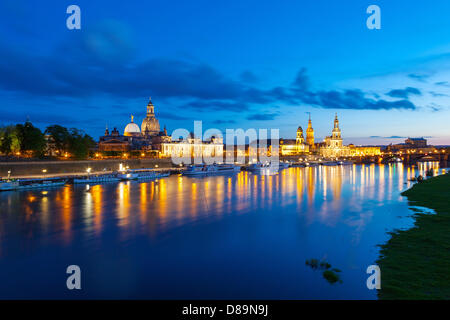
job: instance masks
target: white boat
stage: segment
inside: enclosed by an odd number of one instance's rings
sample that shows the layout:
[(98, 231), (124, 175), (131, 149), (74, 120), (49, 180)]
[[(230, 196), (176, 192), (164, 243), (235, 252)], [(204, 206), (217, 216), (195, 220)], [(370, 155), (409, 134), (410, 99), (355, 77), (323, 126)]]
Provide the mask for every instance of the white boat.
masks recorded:
[(0, 191), (8, 191), (17, 189), (19, 186), (19, 181), (15, 180), (17, 181), (10, 180), (6, 180), (4, 181), (0, 181)]
[(183, 175), (188, 176), (204, 176), (213, 174), (217, 172), (217, 167), (213, 165), (207, 165), (200, 164), (196, 165), (189, 165), (186, 170), (182, 172)]
[(24, 190), (42, 188), (57, 187), (66, 184), (67, 180), (68, 179), (62, 178), (50, 178), (46, 179), (33, 179), (19, 180), (19, 185), (16, 190)]
[(124, 181), (133, 180), (137, 180), (138, 178), (138, 174), (130, 171), (126, 171), (118, 174), (117, 177), (121, 180), (126, 180)]
[(87, 176), (77, 177), (73, 180), (74, 184), (90, 184), (97, 183), (116, 182), (120, 180), (120, 178), (116, 175), (118, 174), (103, 174), (101, 175), (91, 175)]
[(272, 163), (267, 163), (263, 164), (259, 162), (258, 162), (248, 166), (247, 170), (251, 171), (253, 173), (268, 175), (277, 173), (279, 168), (278, 166), (272, 165), (270, 164)]
[(289, 162), (285, 162), (281, 161), (279, 163), (279, 169), (284, 169), (289, 167), (290, 166)]
[(189, 165), (186, 170), (182, 172), (183, 175), (188, 176), (202, 176), (218, 174), (231, 173), (239, 172), (240, 171), (240, 167), (232, 164), (215, 164), (209, 165), (203, 164), (200, 164), (196, 165)]
[(230, 173), (239, 172), (241, 169), (241, 167), (233, 164), (219, 164), (214, 166), (218, 167), (217, 168), (217, 172), (220, 173)]
[(119, 179), (124, 180), (137, 180), (152, 179), (156, 179), (166, 177), (170, 175), (170, 172), (163, 172), (152, 169), (146, 168), (148, 169), (132, 169), (118, 174)]

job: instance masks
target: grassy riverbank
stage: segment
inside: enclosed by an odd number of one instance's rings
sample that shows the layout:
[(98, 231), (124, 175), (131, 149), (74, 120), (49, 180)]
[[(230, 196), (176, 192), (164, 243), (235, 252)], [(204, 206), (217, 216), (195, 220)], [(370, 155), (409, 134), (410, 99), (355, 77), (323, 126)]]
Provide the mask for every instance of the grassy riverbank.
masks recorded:
[(378, 293), (380, 299), (450, 299), (450, 173), (427, 180), (422, 183), (415, 184), (412, 188), (401, 194), (407, 197), (410, 205), (427, 207), (435, 210), (436, 214), (416, 213), (414, 227), (408, 230), (393, 232), (390, 240), (385, 244), (381, 246), (381, 256), (378, 262), (381, 270), (381, 289)]

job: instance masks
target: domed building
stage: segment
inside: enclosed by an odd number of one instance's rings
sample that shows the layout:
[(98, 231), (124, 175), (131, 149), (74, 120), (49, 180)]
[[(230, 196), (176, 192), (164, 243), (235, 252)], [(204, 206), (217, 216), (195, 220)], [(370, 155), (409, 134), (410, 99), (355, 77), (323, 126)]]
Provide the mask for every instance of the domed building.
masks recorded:
[(131, 115), (131, 122), (126, 125), (124, 132), (124, 136), (139, 137), (141, 136), (141, 132), (138, 125), (135, 123), (134, 122), (134, 117), (135, 116)]
[(149, 136), (158, 135), (160, 132), (160, 128), (159, 121), (156, 119), (154, 111), (154, 106), (152, 102), (150, 96), (149, 104), (148, 102), (147, 108), (147, 112), (146, 116), (143, 120), (141, 126), (141, 131), (144, 136)]

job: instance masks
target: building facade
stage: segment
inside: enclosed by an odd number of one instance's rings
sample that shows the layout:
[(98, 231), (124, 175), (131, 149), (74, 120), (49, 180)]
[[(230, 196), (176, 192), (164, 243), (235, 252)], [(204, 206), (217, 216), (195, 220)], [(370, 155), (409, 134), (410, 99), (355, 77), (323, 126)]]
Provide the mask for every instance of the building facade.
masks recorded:
[(296, 155), (303, 154), (309, 152), (309, 146), (305, 141), (302, 127), (300, 126), (299, 126), (296, 133), (296, 137), (295, 141), (292, 139), (281, 139), (280, 142), (280, 154), (285, 156), (292, 155)]
[(104, 135), (100, 137), (98, 145), (98, 151), (105, 152), (152, 151), (158, 153), (159, 157), (174, 157), (190, 155), (194, 157), (211, 155), (213, 157), (223, 155), (223, 138), (212, 137), (209, 141), (203, 141), (191, 135), (185, 139), (172, 141), (172, 137), (168, 135), (166, 126), (161, 132), (159, 122), (155, 114), (155, 108), (150, 97), (150, 99), (147, 105), (146, 116), (143, 120), (140, 127), (134, 121), (133, 115), (131, 115), (131, 121), (125, 127), (123, 134), (122, 136), (116, 128), (110, 133), (107, 128)]
[(213, 137), (208, 141), (202, 141), (202, 139), (196, 137), (191, 133), (186, 139), (182, 139), (175, 141), (170, 141), (162, 142), (160, 146), (160, 157), (170, 157), (174, 158), (191, 157), (223, 157), (223, 151), (224, 147), (222, 138)]
[(334, 124), (331, 136), (325, 137), (324, 142), (319, 145), (319, 154), (324, 157), (329, 158), (349, 157), (364, 156), (371, 156), (380, 155), (381, 153), (380, 147), (366, 147), (350, 145), (346, 146), (343, 145), (343, 140), (341, 134), (341, 130), (339, 126), (339, 122), (337, 114), (335, 115)]

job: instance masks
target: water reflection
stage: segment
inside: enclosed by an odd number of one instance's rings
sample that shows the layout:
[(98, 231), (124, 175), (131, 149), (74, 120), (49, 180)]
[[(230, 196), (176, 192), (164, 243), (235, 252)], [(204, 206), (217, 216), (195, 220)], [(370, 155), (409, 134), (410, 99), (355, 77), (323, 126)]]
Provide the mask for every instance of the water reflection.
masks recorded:
[[(179, 230), (194, 230), (196, 225), (216, 223), (234, 216), (248, 217), (251, 221), (245, 233), (234, 234), (228, 241), (232, 243), (238, 239), (251, 242), (255, 235), (253, 228), (258, 229), (266, 217), (274, 217), (261, 233), (257, 241), (263, 243), (273, 235), (272, 243), (291, 235), (283, 246), (295, 248), (295, 252), (307, 251), (313, 241), (319, 241), (313, 246), (326, 248), (327, 243), (339, 244), (342, 249), (334, 249), (333, 254), (340, 254), (342, 268), (354, 266), (360, 254), (384, 235), (386, 228), (393, 226), (392, 217), (384, 210), (390, 202), (404, 201), (399, 193), (412, 185), (410, 179), (431, 169), (440, 174), (439, 164), (435, 162), (406, 166), (402, 164), (330, 166), (285, 169), (274, 175), (262, 176), (243, 171), (235, 175), (198, 178), (174, 176), (156, 181), (93, 185), (88, 190), (83, 186), (67, 186), (57, 189), (22, 192), (0, 192), (0, 262), (12, 256), (27, 255), (27, 248), (44, 250), (48, 247), (71, 246), (79, 242), (90, 251), (94, 242), (97, 251), (114, 250), (131, 241), (142, 239), (149, 241), (163, 241), (169, 234), (174, 235)], [(279, 222), (290, 221), (281, 233)], [(367, 234), (378, 235), (373, 239), (367, 240)], [(212, 241), (213, 235), (208, 235), (204, 242)]]
[(52, 233), (57, 232), (65, 242), (70, 242), (75, 216), (81, 214), (84, 224), (98, 235), (102, 232), (104, 219), (112, 219), (115, 215), (115, 223), (120, 228), (138, 227), (135, 232), (161, 232), (172, 226), (177, 226), (210, 216), (218, 217), (233, 213), (242, 213), (263, 207), (270, 208), (295, 204), (295, 211), (309, 215), (310, 222), (315, 219), (327, 224), (334, 224), (339, 219), (342, 210), (350, 205), (357, 208), (362, 202), (371, 199), (382, 201), (399, 195), (395, 191), (407, 189), (411, 185), (410, 179), (420, 174), (425, 176), (426, 171), (432, 168), (436, 174), (440, 173), (437, 161), (410, 166), (401, 164), (375, 165), (359, 165), (330, 167), (288, 168), (272, 176), (256, 175), (244, 171), (234, 176), (221, 176), (202, 178), (189, 178), (178, 176), (144, 183), (124, 182), (116, 184), (94, 185), (88, 191), (84, 187), (68, 186), (56, 190), (1, 194), (2, 206), (6, 208), (6, 214), (16, 211), (15, 206), (20, 207), (26, 223), (36, 223), (29, 217), (39, 212), (36, 218), (45, 232)]

